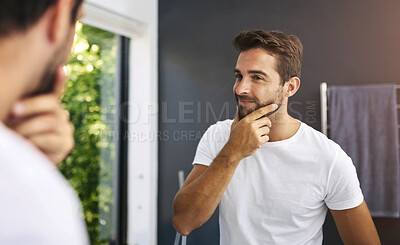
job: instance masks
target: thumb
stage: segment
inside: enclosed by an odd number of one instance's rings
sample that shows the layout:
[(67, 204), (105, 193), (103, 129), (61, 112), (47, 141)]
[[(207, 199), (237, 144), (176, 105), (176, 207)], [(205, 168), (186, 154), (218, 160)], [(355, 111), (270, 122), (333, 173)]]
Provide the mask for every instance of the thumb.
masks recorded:
[(237, 124), (239, 120), (238, 111), (238, 106), (236, 106), (236, 112), (235, 117), (231, 125), (231, 129), (232, 128)]
[(62, 98), (65, 86), (66, 76), (64, 71), (63, 66), (59, 66), (61, 67), (58, 67), (55, 74), (55, 78), (56, 80), (54, 84), (53, 90), (52, 92), (60, 98)]
[(234, 122), (238, 122), (239, 121), (238, 110), (238, 106), (236, 106), (236, 112), (234, 120)]

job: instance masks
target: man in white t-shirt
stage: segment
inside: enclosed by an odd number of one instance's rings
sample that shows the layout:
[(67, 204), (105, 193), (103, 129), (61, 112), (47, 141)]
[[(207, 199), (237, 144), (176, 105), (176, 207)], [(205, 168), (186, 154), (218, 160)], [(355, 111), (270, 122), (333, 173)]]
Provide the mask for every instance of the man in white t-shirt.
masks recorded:
[[(0, 206), (0, 244), (72, 244), (81, 245), (89, 243), (78, 197), (72, 188), (53, 164), (62, 160), (73, 145), (73, 141), (69, 138), (72, 131), (66, 116), (55, 95), (62, 88), (62, 67), (69, 55), (75, 32), (75, 22), (82, 16), (82, 0), (1, 0), (0, 5), (0, 160), (0, 195), (2, 199)], [(57, 146), (61, 139), (67, 139), (66, 146)], [(62, 128), (67, 129), (65, 133), (56, 132)], [(55, 125), (61, 122), (62, 127)], [(55, 145), (48, 145), (51, 141)]]
[(236, 81), (233, 91), (238, 103), (237, 113), (234, 120), (226, 120), (211, 126), (206, 132), (199, 143), (193, 163), (193, 168), (184, 185), (174, 199), (174, 226), (182, 235), (186, 235), (206, 222), (219, 204), (220, 243), (224, 245), (239, 244), (307, 244), (318, 245), (322, 244), (322, 228), (328, 208), (332, 214), (344, 244), (380, 244), (379, 238), (362, 194), (353, 162), (338, 145), (307, 125), (291, 117), (287, 112), (288, 99), (299, 90), (303, 47), (299, 39), (295, 36), (276, 31), (270, 32), (255, 30), (240, 33), (234, 40), (234, 44), (239, 53), (235, 71)]

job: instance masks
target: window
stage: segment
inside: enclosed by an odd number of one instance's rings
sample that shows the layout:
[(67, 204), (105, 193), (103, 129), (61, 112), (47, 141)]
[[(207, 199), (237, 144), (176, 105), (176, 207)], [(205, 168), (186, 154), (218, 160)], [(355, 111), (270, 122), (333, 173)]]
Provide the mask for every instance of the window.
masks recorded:
[(63, 100), (64, 106), (70, 113), (70, 119), (75, 128), (75, 147), (68, 158), (60, 164), (59, 169), (69, 181), (80, 197), (91, 244), (111, 244), (119, 241), (121, 211), (120, 204), (121, 193), (126, 192), (124, 186), (120, 184), (121, 177), (119, 171), (123, 165), (120, 160), (122, 155), (127, 153), (119, 150), (124, 148), (119, 141), (122, 130), (119, 120), (120, 91), (122, 74), (119, 66), (121, 62), (121, 42), (122, 38), (113, 33), (79, 22), (76, 27), (76, 33), (71, 58), (66, 66), (67, 78), (67, 88)]
[[(118, 106), (114, 115), (119, 115), (120, 121), (115, 125), (117, 138), (115, 142), (114, 191), (114, 226), (115, 244), (157, 244), (157, 176), (158, 164), (157, 157), (158, 149), (156, 140), (140, 142), (131, 139), (130, 135), (139, 132), (148, 132), (156, 135), (158, 127), (158, 113), (152, 111), (150, 115), (148, 114), (149, 104), (158, 105), (157, 49), (158, 31), (157, 0), (141, 1), (118, 0), (114, 1), (84, 1), (84, 16), (81, 22), (116, 34), (116, 42), (117, 48), (116, 63), (115, 86), (117, 94), (115, 100)], [(141, 111), (140, 115), (136, 115), (138, 107)]]

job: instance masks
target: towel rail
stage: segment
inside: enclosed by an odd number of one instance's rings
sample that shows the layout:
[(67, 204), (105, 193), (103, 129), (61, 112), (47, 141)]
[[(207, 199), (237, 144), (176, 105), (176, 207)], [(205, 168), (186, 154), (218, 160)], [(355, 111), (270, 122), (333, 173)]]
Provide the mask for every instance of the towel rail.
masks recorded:
[[(329, 110), (327, 98), (327, 84), (326, 82), (322, 82), (320, 85), (320, 89), (321, 107), (321, 132), (327, 136), (328, 136), (328, 129), (330, 129), (330, 125), (328, 123), (328, 112)], [(400, 89), (400, 85), (396, 85), (396, 89)], [(397, 104), (397, 109), (400, 109), (400, 104)], [(398, 126), (399, 130), (400, 128), (400, 123)]]
[(327, 114), (328, 109), (327, 104), (327, 84), (328, 83), (324, 82), (320, 84), (321, 105), (321, 129), (322, 133), (328, 136), (327, 131), (328, 127)]

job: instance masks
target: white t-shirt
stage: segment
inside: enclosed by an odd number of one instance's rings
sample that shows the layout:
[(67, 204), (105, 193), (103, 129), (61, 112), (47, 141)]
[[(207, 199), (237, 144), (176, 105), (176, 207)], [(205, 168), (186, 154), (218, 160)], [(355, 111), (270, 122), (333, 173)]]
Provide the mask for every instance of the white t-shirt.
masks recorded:
[(89, 244), (87, 233), (83, 218), (79, 200), (75, 192), (58, 170), (41, 152), (22, 137), (7, 128), (0, 121), (0, 195), (1, 199), (0, 206), (0, 244), (19, 245), (84, 245)]
[[(220, 245), (245, 244), (307, 244), (318, 245), (322, 244), (322, 226), (326, 217), (327, 209), (342, 210), (356, 207), (363, 202), (363, 197), (353, 162), (340, 147), (324, 135), (302, 122), (300, 127), (294, 136), (285, 140), (266, 143), (252, 155), (241, 161), (219, 204), (220, 240)], [(232, 120), (226, 120), (212, 125), (203, 136), (198, 146), (193, 164), (200, 164), (209, 166), (225, 144), (229, 138)]]

